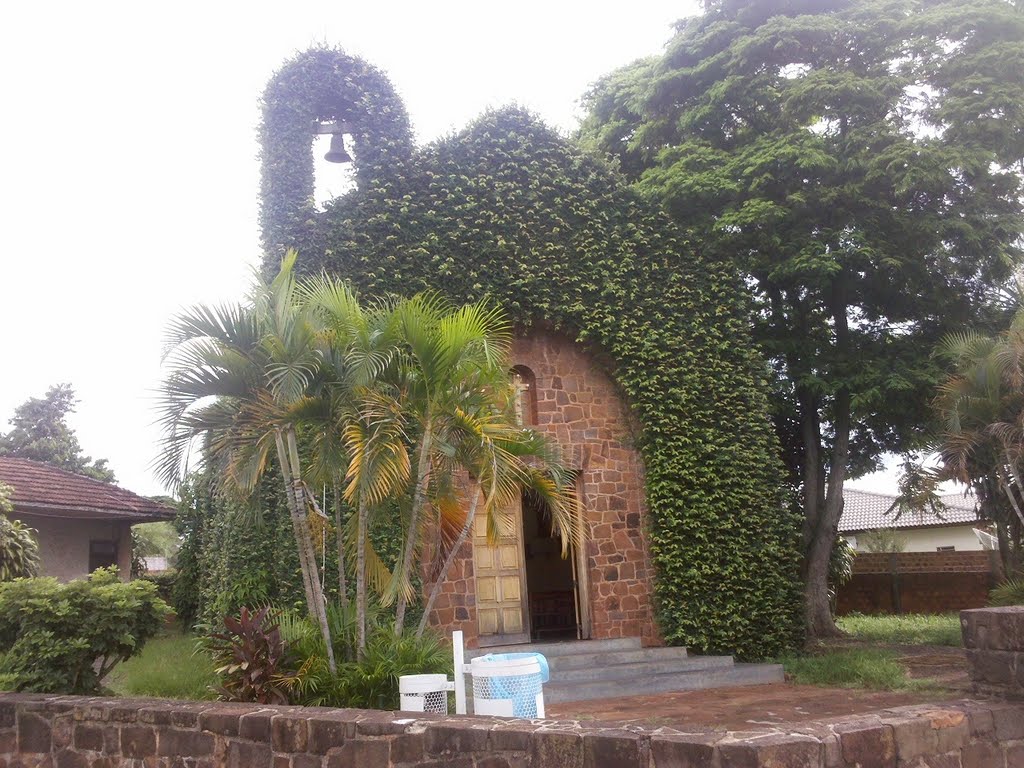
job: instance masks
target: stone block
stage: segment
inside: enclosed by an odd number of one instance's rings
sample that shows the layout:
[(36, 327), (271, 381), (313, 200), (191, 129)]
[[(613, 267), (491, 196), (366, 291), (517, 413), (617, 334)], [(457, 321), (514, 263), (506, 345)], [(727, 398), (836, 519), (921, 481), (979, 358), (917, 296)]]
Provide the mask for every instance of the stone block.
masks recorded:
[(424, 748), (427, 754), (434, 756), (448, 754), (478, 753), (487, 751), (489, 740), (489, 727), (474, 727), (465, 721), (454, 722), (433, 722), (428, 725), (424, 733)]
[(383, 736), (404, 733), (407, 728), (408, 718), (396, 718), (405, 722), (397, 722), (395, 716), (388, 712), (376, 712), (359, 711), (358, 718), (354, 718), (357, 736)]
[(383, 739), (351, 739), (339, 748), (332, 749), (327, 753), (326, 768), (387, 768), (390, 764), (390, 743)]
[(54, 715), (51, 719), (51, 727), (52, 749), (55, 752), (67, 747), (71, 746), (73, 737), (74, 720), (71, 713), (63, 713), (65, 714)]
[(227, 768), (273, 768), (273, 754), (268, 744), (247, 742), (232, 739), (228, 744), (226, 764)]
[(55, 768), (90, 768), (90, 761), (82, 754), (72, 749), (62, 749), (56, 753), (53, 761)]
[(928, 718), (918, 715), (913, 715), (905, 717), (886, 718), (886, 724), (892, 727), (897, 753), (897, 757), (900, 764), (907, 763), (923, 755), (928, 755), (936, 753), (936, 732)]
[(637, 768), (640, 764), (641, 745), (638, 735), (627, 731), (619, 731), (608, 729), (600, 732), (585, 734), (583, 738), (583, 763), (586, 768)]
[(303, 752), (307, 749), (308, 733), (308, 726), (305, 718), (286, 715), (277, 715), (272, 718), (271, 730), (272, 736), (272, 746), (275, 751), (293, 753)]
[(242, 715), (238, 722), (237, 735), (241, 738), (270, 744), (272, 736), (272, 730), (271, 725), (273, 717), (273, 711), (260, 711)]
[(335, 719), (317, 715), (309, 721), (308, 748), (311, 753), (319, 755), (327, 754), (330, 749), (342, 746), (347, 738), (355, 737), (355, 723), (348, 719)]
[(531, 742), (529, 757), (530, 766), (555, 766), (559, 768), (583, 768), (583, 741), (580, 734), (572, 731), (539, 730), (534, 733)]
[(43, 716), (28, 712), (20, 712), (17, 717), (18, 747), (19, 752), (28, 753), (50, 753), (52, 746), (52, 733), (49, 720)]
[(216, 739), (211, 733), (192, 730), (181, 730), (163, 726), (158, 732), (157, 755), (172, 757), (179, 756), (197, 758), (213, 754)]
[(104, 748), (104, 728), (100, 725), (77, 723), (74, 729), (73, 736), (73, 744), (75, 748), (81, 750), (101, 752)]
[(202, 712), (199, 716), (198, 724), (201, 730), (225, 736), (238, 736), (240, 722), (242, 714), (239, 710), (232, 708), (215, 708)]
[(491, 749), (497, 752), (529, 752), (532, 738), (537, 729), (534, 725), (521, 723), (514, 720), (510, 720), (498, 724), (490, 730), (489, 742)]
[(1006, 686), (1014, 685), (1016, 681), (1016, 664), (1018, 654), (1010, 651), (992, 650), (980, 650), (976, 649), (966, 651), (967, 660), (971, 679), (977, 682)]
[(995, 705), (992, 710), (993, 722), (996, 738), (1000, 741), (1024, 740), (1024, 707), (1008, 705)]
[(892, 727), (877, 721), (865, 720), (859, 721), (855, 720), (851, 722), (842, 722), (837, 725), (835, 731), (839, 737), (842, 756), (851, 766), (856, 765), (860, 768), (896, 768), (896, 747)]
[(1024, 766), (1024, 744), (1017, 744), (1005, 747), (1005, 754), (1006, 764), (1008, 768), (1016, 768), (1016, 766)]
[(978, 742), (965, 747), (960, 754), (961, 768), (992, 768), (996, 766), (1002, 768), (1004, 755), (1002, 751), (997, 745), (985, 742)]
[(425, 739), (423, 733), (407, 733), (394, 737), (391, 743), (390, 757), (393, 764), (410, 763), (418, 763), (422, 760), (425, 753), (424, 743)]
[(709, 735), (686, 736), (660, 736), (653, 738), (650, 743), (651, 758), (655, 768), (702, 768), (710, 765), (715, 752), (715, 745), (721, 736)]
[(146, 725), (127, 725), (121, 728), (120, 749), (122, 755), (129, 758), (144, 758), (156, 755), (156, 732), (152, 726)]
[(796, 734), (778, 734), (736, 743), (720, 743), (718, 746), (721, 768), (819, 768), (822, 763), (822, 745), (820, 741), (812, 737)]

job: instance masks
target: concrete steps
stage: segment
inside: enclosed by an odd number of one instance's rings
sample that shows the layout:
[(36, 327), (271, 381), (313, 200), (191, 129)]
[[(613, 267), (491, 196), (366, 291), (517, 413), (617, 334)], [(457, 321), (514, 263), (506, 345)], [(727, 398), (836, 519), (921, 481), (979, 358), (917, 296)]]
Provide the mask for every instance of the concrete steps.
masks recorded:
[(782, 665), (764, 664), (736, 664), (730, 656), (690, 656), (685, 648), (642, 648), (638, 637), (610, 640), (573, 641), (487, 648), (466, 653), (469, 658), (488, 653), (539, 652), (548, 659), (551, 679), (544, 687), (545, 699), (549, 704), (731, 686), (761, 684), (783, 681)]

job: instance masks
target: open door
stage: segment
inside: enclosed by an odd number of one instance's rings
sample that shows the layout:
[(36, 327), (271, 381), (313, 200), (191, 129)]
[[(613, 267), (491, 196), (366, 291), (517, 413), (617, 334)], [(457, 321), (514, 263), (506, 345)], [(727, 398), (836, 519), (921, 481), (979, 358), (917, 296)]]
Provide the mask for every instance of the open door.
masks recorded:
[(487, 521), (485, 515), (478, 515), (474, 521), (473, 541), (479, 642), (482, 647), (488, 646), (529, 642), (530, 637), (524, 580), (525, 567), (523, 546), (522, 505), (517, 501), (502, 519), (509, 525), (494, 547), (487, 542)]

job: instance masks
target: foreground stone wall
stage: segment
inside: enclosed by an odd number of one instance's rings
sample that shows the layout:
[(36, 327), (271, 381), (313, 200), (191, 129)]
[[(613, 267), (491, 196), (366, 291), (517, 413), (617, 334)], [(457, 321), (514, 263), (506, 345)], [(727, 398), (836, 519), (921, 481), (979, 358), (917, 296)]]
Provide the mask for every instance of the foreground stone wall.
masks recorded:
[(0, 694), (0, 768), (213, 768), (389, 768), (393, 766), (448, 766), (455, 768), (860, 768), (1019, 768), (1024, 765), (1024, 706), (1011, 703), (967, 701), (896, 709), (825, 723), (806, 723), (742, 733), (694, 729), (691, 733), (667, 727), (654, 730), (567, 722), (506, 720), (494, 718), (421, 716), (353, 710), (114, 699)]
[(1007, 607), (966, 610), (961, 612), (961, 625), (971, 678), (978, 693), (1024, 699), (1024, 606)]

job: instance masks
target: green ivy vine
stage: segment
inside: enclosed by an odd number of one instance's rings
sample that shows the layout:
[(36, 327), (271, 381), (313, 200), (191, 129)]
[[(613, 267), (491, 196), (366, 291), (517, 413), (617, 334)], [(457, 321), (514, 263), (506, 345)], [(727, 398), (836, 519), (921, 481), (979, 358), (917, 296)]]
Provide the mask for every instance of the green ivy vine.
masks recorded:
[[(488, 112), (462, 132), (419, 149), (413, 148), (406, 114), (387, 79), (375, 69), (338, 51), (315, 49), (291, 60), (267, 85), (263, 130), (263, 219), (267, 269), (272, 271), (283, 248), (297, 245), (305, 272), (326, 270), (346, 276), (366, 294), (411, 293), (432, 287), (459, 303), (489, 295), (501, 303), (524, 332), (540, 327), (573, 337), (607, 368), (641, 425), (638, 447), (645, 462), (650, 546), (656, 569), (656, 614), (665, 640), (704, 652), (736, 653), (739, 658), (765, 658), (797, 643), (801, 632), (798, 561), (799, 522), (788, 503), (765, 395), (766, 368), (751, 344), (749, 310), (742, 284), (728, 264), (705, 260), (656, 206), (639, 198), (605, 159), (586, 154), (520, 108)], [(358, 188), (317, 212), (312, 205), (311, 125), (317, 119), (340, 116), (361, 125), (356, 141)]]

